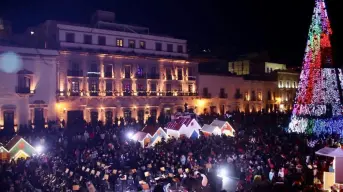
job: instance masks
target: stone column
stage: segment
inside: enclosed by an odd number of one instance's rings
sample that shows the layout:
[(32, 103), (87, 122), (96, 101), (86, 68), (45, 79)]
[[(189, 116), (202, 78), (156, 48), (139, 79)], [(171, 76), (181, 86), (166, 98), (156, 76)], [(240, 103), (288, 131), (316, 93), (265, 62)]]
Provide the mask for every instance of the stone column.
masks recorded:
[(29, 117), (30, 112), (29, 107), (29, 102), (28, 97), (24, 96), (26, 97), (21, 97), (19, 100), (17, 112), (18, 116), (18, 125), (23, 125), (28, 124), (28, 121), (32, 119), (29, 119), (30, 115)]

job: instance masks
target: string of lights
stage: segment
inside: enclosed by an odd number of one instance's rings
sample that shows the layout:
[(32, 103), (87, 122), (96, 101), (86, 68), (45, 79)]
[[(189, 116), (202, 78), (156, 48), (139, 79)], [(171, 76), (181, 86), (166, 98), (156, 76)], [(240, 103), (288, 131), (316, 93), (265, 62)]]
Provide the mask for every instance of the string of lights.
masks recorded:
[(332, 53), (330, 39), (332, 32), (324, 0), (316, 0), (316, 2), (309, 31), (306, 49), (300, 76), (300, 80), (289, 126), (289, 130), (292, 132), (315, 134), (330, 134), (335, 133), (340, 134), (343, 138), (343, 129), (342, 102), (339, 93), (340, 89), (343, 85), (343, 81), (342, 71), (337, 68), (333, 68), (332, 61)]

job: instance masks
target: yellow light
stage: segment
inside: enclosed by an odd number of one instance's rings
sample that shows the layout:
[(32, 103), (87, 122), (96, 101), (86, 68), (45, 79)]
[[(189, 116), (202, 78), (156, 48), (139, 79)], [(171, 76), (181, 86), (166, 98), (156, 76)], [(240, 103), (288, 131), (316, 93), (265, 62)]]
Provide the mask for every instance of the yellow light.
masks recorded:
[(197, 99), (197, 104), (199, 107), (203, 107), (205, 105), (205, 101), (200, 99), (198, 101)]
[(277, 97), (276, 100), (276, 102), (280, 103), (281, 102), (281, 98), (279, 97)]
[(56, 108), (59, 109), (60, 109), (60, 104), (58, 103), (56, 103)]

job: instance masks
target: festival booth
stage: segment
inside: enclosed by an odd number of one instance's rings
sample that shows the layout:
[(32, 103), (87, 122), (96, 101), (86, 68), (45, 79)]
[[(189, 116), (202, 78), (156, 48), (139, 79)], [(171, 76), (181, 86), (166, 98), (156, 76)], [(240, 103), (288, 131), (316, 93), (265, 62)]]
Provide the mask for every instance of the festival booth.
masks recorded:
[(25, 158), (30, 157), (37, 153), (34, 147), (33, 147), (26, 141), (21, 137), (17, 135), (16, 135), (7, 143), (6, 148), (8, 151), (10, 158), (16, 160), (19, 158)]
[(226, 134), (224, 135), (228, 136), (234, 137), (235, 130), (233, 128), (227, 121), (215, 120), (210, 124), (210, 126), (217, 127), (221, 130), (221, 134)]
[(136, 133), (132, 136), (132, 140), (136, 141), (140, 143), (142, 147), (148, 146), (151, 141), (151, 135), (150, 135), (147, 133), (145, 133), (140, 131)]
[(183, 136), (190, 138), (199, 138), (200, 134), (199, 135), (199, 130), (201, 130), (201, 126), (199, 124), (195, 119), (186, 117), (177, 117), (179, 118), (175, 119), (167, 124), (165, 128), (167, 130), (167, 134), (170, 138), (171, 137), (179, 138)]
[(324, 172), (324, 176), (323, 180), (324, 180), (323, 186), (324, 190), (330, 190), (331, 186), (336, 186), (341, 188), (342, 190), (343, 188), (343, 150), (340, 148), (333, 148), (325, 147), (316, 152), (317, 156), (318, 155), (329, 157), (333, 157), (334, 158), (333, 163), (333, 172)]
[(10, 155), (9, 152), (1, 142), (0, 145), (0, 160), (9, 160), (10, 159)]
[(163, 140), (162, 139), (163, 137), (166, 141), (168, 139), (168, 135), (167, 134), (161, 127), (150, 125), (147, 126), (145, 126), (142, 130), (142, 132), (149, 134), (151, 137), (151, 141), (149, 145), (152, 146), (153, 146), (157, 143)]
[(168, 135), (167, 134), (161, 127), (153, 126), (150, 125), (145, 127), (142, 130), (133, 135), (132, 139), (139, 142), (142, 146), (142, 147), (149, 146), (153, 146), (157, 143), (163, 140), (161, 138), (168, 139)]
[(204, 124), (204, 125), (201, 130), (205, 136), (209, 136), (213, 134), (214, 135), (221, 135), (221, 129), (219, 127), (210, 125), (208, 124)]

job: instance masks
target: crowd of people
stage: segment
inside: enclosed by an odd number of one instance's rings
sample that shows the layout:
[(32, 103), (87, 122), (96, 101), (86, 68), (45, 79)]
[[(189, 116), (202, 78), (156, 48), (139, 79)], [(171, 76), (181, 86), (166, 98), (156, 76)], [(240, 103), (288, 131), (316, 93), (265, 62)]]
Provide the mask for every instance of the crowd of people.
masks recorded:
[[(233, 114), (230, 118), (230, 122), (236, 126), (236, 137), (216, 136), (202, 136), (198, 139), (183, 138), (163, 140), (152, 148), (144, 148), (139, 144), (127, 138), (127, 133), (139, 129), (133, 125), (109, 126), (85, 126), (81, 132), (68, 132), (61, 129), (48, 128), (39, 133), (25, 135), (30, 144), (38, 142), (44, 146), (42, 154), (33, 157), (0, 163), (0, 185), (3, 191), (164, 191), (219, 191), (223, 190), (264, 192), (271, 191), (317, 191), (321, 188), (323, 171), (327, 171), (331, 167), (332, 159), (315, 156), (314, 152), (322, 147), (339, 145), (339, 138), (333, 135), (311, 136), (286, 133), (282, 127), (278, 128), (276, 124), (283, 117), (273, 118), (272, 114)], [(275, 122), (274, 129), (264, 126), (264, 123), (269, 121), (269, 125)], [(226, 187), (228, 180), (232, 180), (235, 186)], [(203, 116), (202, 121), (209, 117)], [(229, 118), (219, 116), (215, 118)]]

